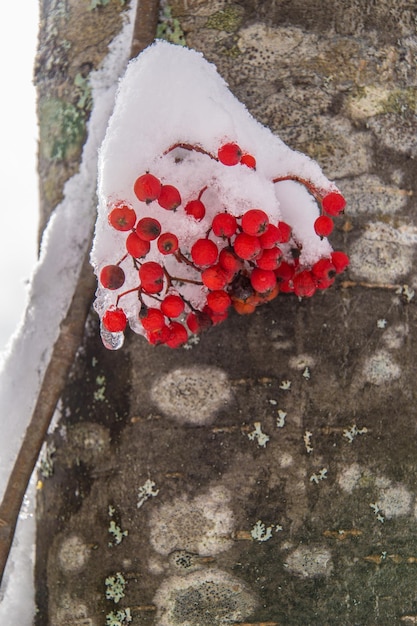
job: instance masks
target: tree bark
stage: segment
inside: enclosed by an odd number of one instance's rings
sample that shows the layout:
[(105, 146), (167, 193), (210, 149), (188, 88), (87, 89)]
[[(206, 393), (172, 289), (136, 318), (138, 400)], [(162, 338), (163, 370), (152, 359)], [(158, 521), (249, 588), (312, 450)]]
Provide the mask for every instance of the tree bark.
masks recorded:
[[(407, 2), (323, 2), (268, 0), (226, 2), (214, 0), (173, 1), (165, 11), (162, 33), (204, 53), (255, 117), (289, 144), (318, 160), (329, 178), (336, 180), (348, 201), (347, 213), (339, 222), (331, 242), (351, 255), (350, 271), (332, 288), (303, 301), (283, 294), (248, 317), (231, 314), (226, 322), (205, 333), (190, 350), (154, 347), (132, 334), (121, 351), (108, 353), (101, 345), (96, 315), (92, 312), (62, 397), (60, 425), (48, 438), (51, 462), (38, 494), (37, 580), (37, 626), (80, 626), (125, 623), (168, 626), (376, 624), (415, 624), (416, 504), (415, 405), (416, 278), (413, 266), (417, 230), (414, 224), (417, 144), (416, 9)], [(81, 97), (72, 84), (98, 66), (121, 23), (122, 5), (114, 0), (89, 10), (85, 1), (43, 2), (37, 77), (41, 133), (39, 168), (45, 220), (62, 196), (62, 183), (77, 170), (89, 111), (82, 109), (75, 128), (67, 128)]]

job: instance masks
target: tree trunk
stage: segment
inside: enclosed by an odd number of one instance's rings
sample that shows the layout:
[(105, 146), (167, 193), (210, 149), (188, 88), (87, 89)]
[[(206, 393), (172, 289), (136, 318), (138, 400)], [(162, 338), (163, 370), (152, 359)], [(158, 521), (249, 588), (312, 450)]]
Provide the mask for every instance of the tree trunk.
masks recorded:
[[(200, 51), (212, 62), (253, 115), (293, 147), (317, 159), (328, 177), (335, 180), (349, 202), (331, 242), (351, 255), (350, 271), (332, 288), (302, 301), (284, 293), (249, 317), (231, 314), (227, 321), (205, 333), (190, 350), (153, 347), (137, 336), (128, 336), (122, 351), (108, 352), (101, 345), (96, 314), (92, 312), (61, 401), (59, 425), (48, 438), (49, 457), (39, 489), (36, 582), (39, 626), (93, 626), (124, 623), (167, 626), (377, 624), (417, 623), (415, 595), (417, 552), (416, 542), (415, 361), (416, 324), (414, 254), (417, 231), (412, 215), (416, 208), (417, 10), (408, 2), (322, 2), (271, 0), (250, 1), (174, 0), (163, 11), (163, 34)], [(120, 29), (125, 6), (117, 0), (94, 2), (43, 2), (37, 75), (40, 124), (40, 170), (43, 224), (62, 196), (63, 182), (77, 171), (89, 113), (88, 74), (102, 62), (110, 41)]]

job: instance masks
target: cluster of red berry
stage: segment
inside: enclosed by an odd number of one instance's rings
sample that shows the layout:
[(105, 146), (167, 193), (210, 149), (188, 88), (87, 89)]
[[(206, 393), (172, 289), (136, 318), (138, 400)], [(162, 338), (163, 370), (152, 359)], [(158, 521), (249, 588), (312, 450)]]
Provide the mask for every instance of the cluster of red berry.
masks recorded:
[[(109, 208), (108, 221), (112, 228), (127, 233), (124, 255), (117, 263), (103, 267), (99, 275), (100, 284), (107, 290), (119, 290), (125, 283), (124, 263), (132, 263), (139, 279), (136, 286), (118, 294), (114, 303), (103, 313), (102, 324), (109, 333), (123, 332), (128, 322), (122, 300), (128, 293), (136, 292), (140, 304), (139, 317), (143, 332), (151, 344), (165, 344), (173, 348), (178, 347), (187, 341), (190, 333), (196, 333), (225, 319), (231, 306), (240, 314), (252, 313), (257, 306), (273, 299), (281, 292), (292, 292), (301, 297), (311, 297), (317, 289), (322, 290), (333, 284), (336, 275), (347, 267), (349, 260), (345, 253), (337, 251), (307, 267), (299, 262), (301, 249), (292, 235), (291, 226), (282, 220), (272, 224), (266, 212), (258, 208), (250, 209), (238, 217), (225, 209), (215, 214), (204, 236), (196, 239), (187, 250), (181, 249), (178, 236), (172, 232), (164, 232), (158, 219), (148, 215), (139, 219), (133, 207), (128, 202), (116, 202)], [(134, 194), (139, 202), (150, 208), (153, 202), (168, 211), (176, 211), (182, 204), (181, 194), (175, 186), (164, 183), (149, 171), (136, 178), (133, 186)], [(321, 192), (312, 183), (293, 176), (273, 179), (274, 183), (291, 179), (303, 184), (315, 198), (321, 208), (321, 215), (315, 220), (314, 229), (318, 237), (327, 237), (333, 230), (333, 219), (343, 211), (346, 202), (339, 192)], [(222, 145), (215, 156), (198, 147), (182, 144), (171, 147), (167, 153), (178, 147), (203, 153), (226, 166), (242, 165), (256, 170), (256, 159), (250, 154), (245, 154), (235, 142)], [(202, 198), (207, 186), (200, 191), (197, 198), (189, 200), (182, 208), (188, 219), (200, 221), (206, 216), (206, 207)], [(196, 307), (184, 294), (182, 286), (190, 283), (199, 287), (206, 294), (203, 306)], [(181, 267), (187, 267), (187, 275), (181, 275)], [(172, 272), (172, 259), (179, 272)], [(152, 260), (145, 260), (152, 249)], [(169, 256), (170, 264), (164, 262)]]

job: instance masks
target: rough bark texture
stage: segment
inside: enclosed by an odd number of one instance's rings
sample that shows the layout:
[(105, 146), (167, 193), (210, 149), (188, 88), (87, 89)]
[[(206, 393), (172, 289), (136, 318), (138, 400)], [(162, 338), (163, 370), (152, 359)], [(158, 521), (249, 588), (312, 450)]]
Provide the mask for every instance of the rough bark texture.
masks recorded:
[[(416, 210), (417, 10), (409, 2), (350, 2), (189, 0), (172, 2), (167, 32), (206, 54), (253, 114), (292, 146), (316, 158), (346, 194), (349, 209), (331, 241), (349, 252), (352, 260), (345, 282), (304, 302), (283, 294), (248, 318), (231, 315), (229, 321), (205, 334), (190, 350), (155, 349), (134, 335), (120, 352), (109, 353), (102, 347), (93, 313), (63, 396), (61, 425), (48, 439), (54, 469), (38, 494), (37, 625), (72, 626), (129, 623), (167, 626), (221, 626), (232, 623), (278, 625), (384, 625), (417, 623), (416, 586), (417, 530), (415, 354), (416, 308), (412, 290), (417, 284), (413, 263), (417, 237)], [(58, 101), (65, 111), (73, 77), (85, 67), (96, 67), (119, 23), (119, 3), (114, 0), (87, 13), (84, 2), (72, 0), (56, 23), (51, 21), (60, 3), (44, 7), (38, 74), (41, 119)], [(62, 159), (50, 150), (68, 138), (66, 120), (41, 134), (40, 169), (45, 215), (61, 197), (61, 182), (75, 171), (83, 133)], [(60, 40), (80, 43), (56, 49), (51, 33), (52, 22)], [(68, 103), (76, 108), (74, 92)]]

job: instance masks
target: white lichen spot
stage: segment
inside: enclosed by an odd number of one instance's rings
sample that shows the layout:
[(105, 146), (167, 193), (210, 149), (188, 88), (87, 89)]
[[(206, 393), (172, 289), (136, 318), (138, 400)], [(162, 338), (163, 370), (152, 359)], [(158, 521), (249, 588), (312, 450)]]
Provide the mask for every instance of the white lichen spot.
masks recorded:
[(152, 510), (149, 520), (151, 546), (160, 554), (167, 555), (174, 550), (182, 549), (194, 553), (204, 555), (213, 555), (229, 549), (233, 544), (232, 535), (235, 523), (233, 513), (229, 505), (232, 496), (228, 490), (220, 486), (216, 486), (190, 500), (186, 498), (177, 498), (173, 503), (166, 503)]
[(263, 521), (258, 520), (255, 524), (251, 530), (251, 535), (253, 539), (259, 542), (263, 542), (267, 541), (272, 537), (273, 531), (278, 532), (282, 531), (283, 527), (279, 524), (272, 524), (267, 527)]
[(66, 572), (71, 573), (81, 572), (83, 570), (90, 555), (90, 551), (87, 545), (83, 539), (76, 535), (73, 535), (63, 540), (58, 553), (58, 558), (61, 569)]
[(232, 398), (231, 387), (225, 372), (219, 368), (207, 366), (202, 367), (179, 368), (159, 378), (150, 391), (152, 400), (165, 415), (182, 423), (189, 423), (195, 425), (209, 424), (213, 422), (219, 409), (226, 406)]
[(261, 447), (266, 447), (266, 445), (270, 439), (270, 438), (266, 433), (262, 432), (261, 423), (262, 422), (254, 422), (254, 430), (247, 435), (250, 440), (252, 441), (256, 440), (258, 445)]
[(350, 444), (351, 443), (352, 443), (355, 438), (359, 435), (366, 434), (369, 430), (365, 427), (359, 429), (356, 424), (353, 424), (349, 429), (345, 429), (342, 436), (346, 438)]
[(283, 452), (279, 459), (279, 463), (280, 467), (285, 468), (287, 468), (294, 464), (294, 459), (292, 455), (288, 452)]
[(105, 595), (108, 600), (113, 600), (116, 604), (126, 595), (124, 593), (127, 583), (124, 577), (121, 572), (117, 572), (114, 576), (110, 576), (105, 579), (106, 591)]
[(314, 473), (310, 476), (309, 481), (316, 484), (328, 478), (327, 477), (328, 469), (326, 468), (321, 468), (318, 473)]
[(386, 519), (391, 519), (400, 516), (408, 515), (410, 513), (412, 502), (412, 495), (405, 485), (399, 484), (395, 484), (382, 490), (376, 503)]
[(276, 400), (272, 399), (270, 399), (269, 402), (271, 405), (275, 406), (279, 403)]
[(303, 436), (303, 439), (306, 451), (309, 453), (313, 452), (313, 448), (311, 444), (313, 434), (310, 430), (306, 430)]
[(391, 327), (383, 334), (382, 339), (388, 349), (393, 350), (400, 349), (409, 333), (409, 329), (408, 324), (403, 324), (399, 323)]
[(43, 478), (48, 478), (53, 475), (54, 467), (54, 457), (56, 450), (55, 446), (52, 442), (43, 446), (42, 453), (39, 465), (39, 470)]
[(379, 386), (398, 379), (401, 375), (401, 370), (398, 364), (394, 362), (390, 354), (384, 350), (380, 350), (366, 360), (362, 373), (363, 379), (367, 382)]
[(157, 607), (156, 624), (160, 626), (222, 626), (244, 622), (253, 613), (257, 606), (256, 598), (243, 582), (228, 573), (218, 569), (206, 569), (190, 573), (186, 576), (176, 575), (165, 579), (154, 596), (154, 603)]
[(385, 329), (388, 323), (386, 319), (378, 319), (377, 322), (377, 328), (381, 329)]
[(123, 624), (129, 623), (133, 620), (130, 608), (122, 609), (115, 612), (111, 612), (106, 615), (106, 626), (123, 626)]
[(278, 416), (276, 419), (276, 424), (277, 428), (284, 428), (287, 415), (287, 413), (286, 412), (280, 409), (277, 410)]
[(138, 492), (138, 497), (137, 508), (141, 508), (146, 501), (152, 497), (156, 497), (159, 493), (159, 489), (156, 489), (156, 483), (148, 478), (143, 485), (139, 487)]
[(291, 381), (289, 380), (283, 380), (279, 386), (279, 390), (280, 389), (285, 391), (290, 390), (291, 386)]
[(382, 222), (374, 222), (367, 225), (366, 231), (352, 246), (350, 252), (350, 271), (353, 279), (363, 279), (381, 284), (398, 282), (400, 278), (408, 274), (412, 268), (414, 249), (417, 242), (417, 227), (405, 224), (396, 228)]
[(359, 465), (355, 463), (344, 468), (341, 472), (338, 478), (338, 482), (341, 488), (347, 493), (351, 493), (358, 484), (360, 480), (362, 475), (362, 471)]
[(329, 576), (333, 569), (333, 564), (331, 558), (331, 554), (329, 550), (323, 547), (300, 546), (289, 555), (286, 560), (286, 564), (290, 572), (301, 577), (306, 578), (320, 576)]

